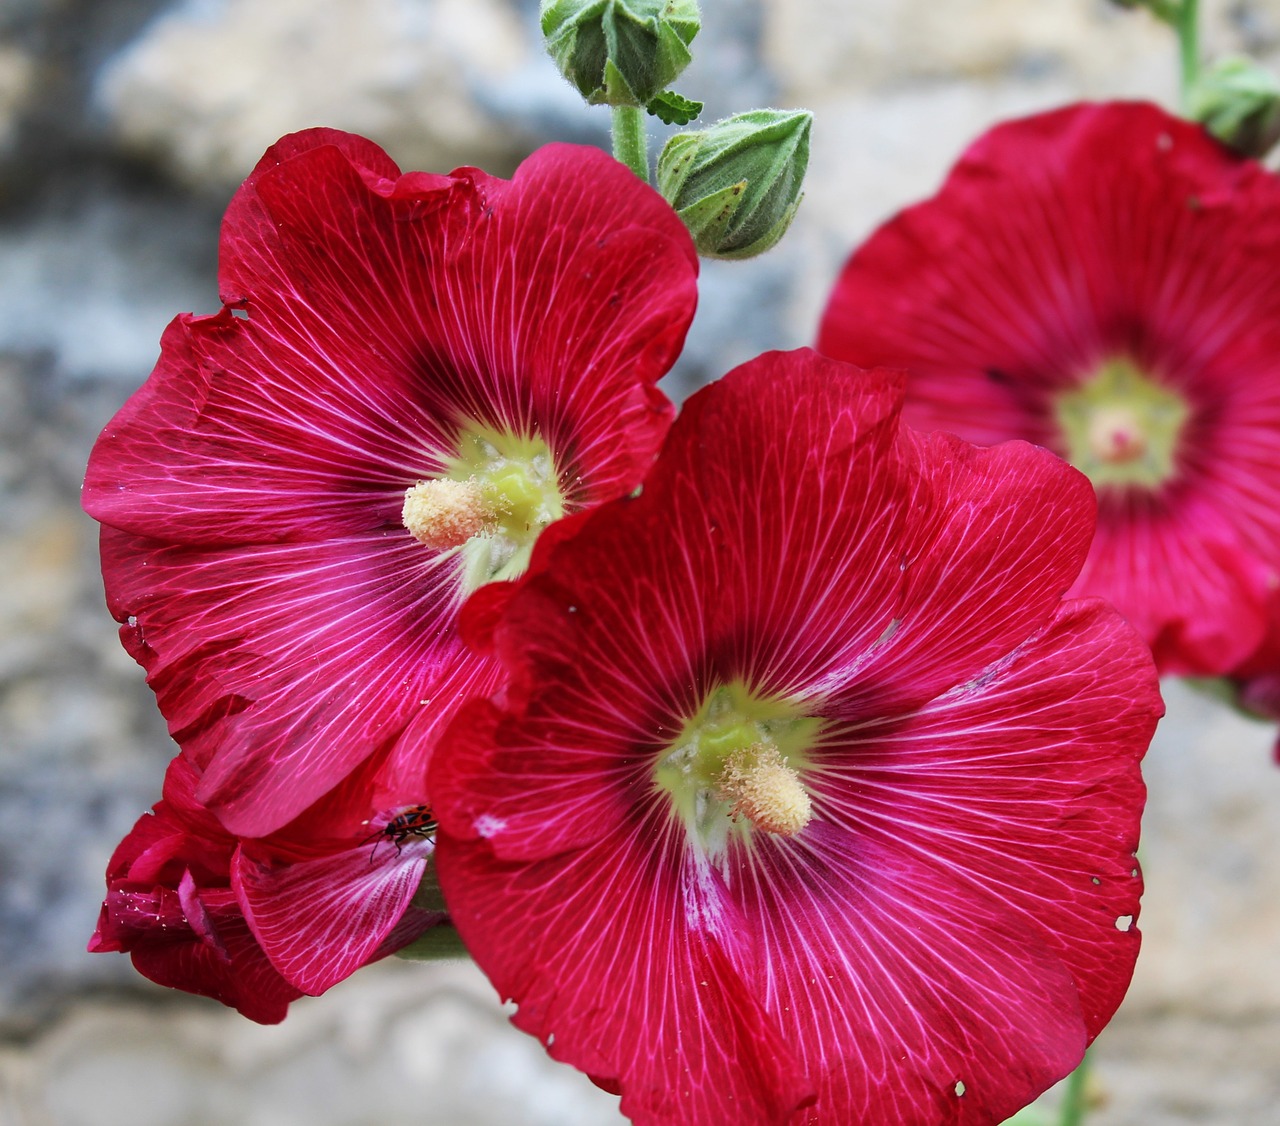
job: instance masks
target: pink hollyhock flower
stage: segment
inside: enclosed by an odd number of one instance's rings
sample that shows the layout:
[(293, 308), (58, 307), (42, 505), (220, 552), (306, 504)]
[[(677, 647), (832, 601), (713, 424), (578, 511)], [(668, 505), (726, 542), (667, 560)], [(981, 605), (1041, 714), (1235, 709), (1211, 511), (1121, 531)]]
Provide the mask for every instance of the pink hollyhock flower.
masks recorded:
[(1061, 602), (1089, 548), (1095, 504), (1086, 479), (1054, 456), (1020, 442), (981, 451), (947, 435), (921, 436), (900, 426), (901, 376), (861, 371), (811, 353), (773, 354), (755, 360), (689, 400), (641, 494), (566, 523), (539, 545), (531, 572), (475, 625), (510, 677), (502, 695), (466, 704), (446, 733), (428, 776), (441, 826), (436, 854), (440, 884), (461, 937), (502, 995), (519, 1003), (514, 1022), (622, 1097), (622, 1110), (640, 1123), (995, 1123), (1071, 1070), (1124, 995), (1138, 948), (1140, 759), (1162, 710), (1151, 657), (1129, 625), (1099, 600)]
[[(685, 229), (661, 198), (622, 166), (595, 150), (554, 144), (535, 153), (508, 183), (467, 167), (450, 175), (404, 174), (369, 140), (323, 129), (286, 137), (269, 151), (231, 202), (223, 224), (220, 282), (224, 310), (213, 316), (180, 316), (168, 327), (154, 373), (105, 430), (91, 457), (84, 492), (85, 509), (103, 523), (102, 556), (108, 600), (127, 648), (144, 665), (173, 734), (201, 776), (195, 796), (237, 837), (263, 837), (295, 819), (381, 747), (403, 738), (422, 771), (436, 728), (467, 693), (493, 686), (490, 663), (467, 654), (456, 637), (455, 614), (470, 589), (520, 573), (537, 532), (552, 520), (633, 490), (669, 426), (672, 408), (654, 386), (680, 349), (696, 300), (696, 257)], [(420, 793), (400, 795), (397, 806), (428, 801)]]
[(388, 770), (367, 765), (284, 829), (262, 840), (242, 840), (228, 833), (197, 799), (198, 772), (180, 755), (167, 771), (163, 800), (140, 819), (118, 847), (106, 871), (108, 890), (89, 952), (127, 951), (141, 974), (160, 984), (215, 998), (261, 1024), (282, 1021), (289, 1003), (303, 994), (320, 994), (364, 965), (405, 946), (446, 916), (409, 905), (433, 845), (414, 809), (355, 820), (382, 793)]
[(835, 287), (818, 333), (820, 350), (853, 363), (910, 368), (906, 421), (924, 429), (946, 429), (981, 445), (1019, 437), (1047, 446), (1088, 474), (1098, 491), (1099, 513), (1095, 545), (1073, 591), (1107, 597), (1145, 636), (1162, 671), (1200, 675), (1224, 674), (1257, 647), (1263, 632), (1266, 602), (1280, 570), (1280, 203), (1280, 178), (1226, 150), (1198, 127), (1144, 104), (1080, 105), (1000, 125), (972, 145), (936, 196), (891, 220), (853, 254)]

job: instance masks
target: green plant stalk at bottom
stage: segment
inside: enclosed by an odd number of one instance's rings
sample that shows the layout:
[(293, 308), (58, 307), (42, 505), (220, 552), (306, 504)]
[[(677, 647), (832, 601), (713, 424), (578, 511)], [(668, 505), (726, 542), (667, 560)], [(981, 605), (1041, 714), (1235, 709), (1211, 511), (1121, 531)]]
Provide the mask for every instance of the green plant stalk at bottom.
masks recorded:
[(1081, 1126), (1086, 1117), (1086, 1088), (1089, 1070), (1089, 1056), (1087, 1052), (1081, 1062), (1069, 1076), (1066, 1081), (1058, 1126)]

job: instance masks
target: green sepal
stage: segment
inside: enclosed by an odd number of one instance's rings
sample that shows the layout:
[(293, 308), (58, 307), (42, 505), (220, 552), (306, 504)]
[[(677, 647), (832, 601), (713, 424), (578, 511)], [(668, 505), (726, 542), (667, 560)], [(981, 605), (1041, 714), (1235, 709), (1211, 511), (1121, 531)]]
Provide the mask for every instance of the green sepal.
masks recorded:
[(725, 233), (744, 199), (747, 184), (745, 180), (726, 187), (678, 211), (679, 218), (683, 221), (693, 237), (696, 245), (718, 245), (723, 242)]
[(658, 118), (666, 124), (681, 126), (688, 124), (696, 119), (703, 109), (703, 103), (689, 99), (673, 91), (665, 91), (649, 102), (645, 108), (649, 114)]
[(586, 97), (589, 104), (625, 105), (634, 106), (639, 104), (634, 93), (619, 69), (615, 65), (612, 59), (606, 59), (603, 72), (602, 85)]
[(772, 227), (748, 245), (740, 249), (722, 251), (714, 257), (726, 260), (740, 260), (758, 256), (773, 248), (781, 239), (789, 228), (803, 198), (802, 192)]

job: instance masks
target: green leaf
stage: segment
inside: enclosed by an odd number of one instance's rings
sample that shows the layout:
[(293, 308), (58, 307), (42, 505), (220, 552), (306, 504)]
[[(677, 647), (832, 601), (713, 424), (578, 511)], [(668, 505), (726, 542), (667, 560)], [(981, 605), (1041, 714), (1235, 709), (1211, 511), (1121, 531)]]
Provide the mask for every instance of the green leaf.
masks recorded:
[(683, 126), (695, 120), (703, 109), (703, 103), (686, 98), (670, 90), (660, 93), (646, 105), (647, 113), (657, 117), (666, 124), (671, 125)]

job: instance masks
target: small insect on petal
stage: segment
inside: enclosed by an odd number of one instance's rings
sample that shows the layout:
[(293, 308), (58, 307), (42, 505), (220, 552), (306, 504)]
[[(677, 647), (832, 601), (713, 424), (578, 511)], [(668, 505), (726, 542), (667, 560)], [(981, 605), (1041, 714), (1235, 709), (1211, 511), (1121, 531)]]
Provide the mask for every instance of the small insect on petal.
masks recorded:
[(410, 838), (432, 839), (439, 825), (430, 806), (424, 803), (407, 807), (365, 840), (374, 842), (374, 854), (384, 838), (395, 845), (398, 854)]

